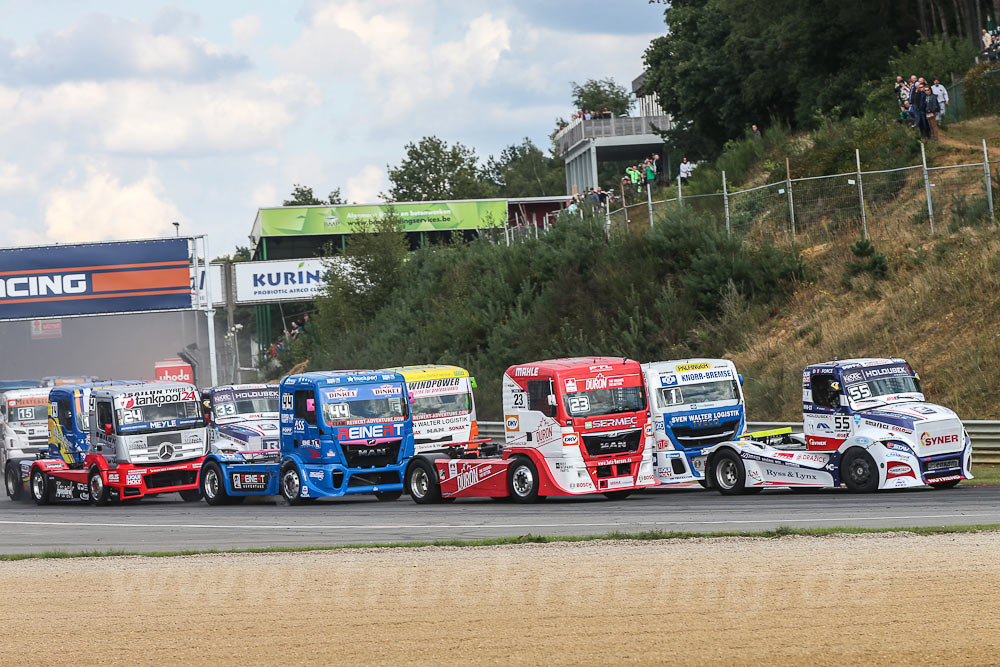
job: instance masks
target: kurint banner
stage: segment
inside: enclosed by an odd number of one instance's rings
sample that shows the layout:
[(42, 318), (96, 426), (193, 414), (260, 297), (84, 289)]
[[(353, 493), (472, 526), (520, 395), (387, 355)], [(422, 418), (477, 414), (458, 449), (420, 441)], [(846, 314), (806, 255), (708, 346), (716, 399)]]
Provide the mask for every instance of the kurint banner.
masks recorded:
[(192, 309), (188, 238), (0, 249), (0, 321), (9, 320), (151, 311)]
[(327, 207), (305, 207), (260, 209), (262, 235), (266, 237), (296, 235), (349, 234), (363, 232), (366, 224), (395, 213), (401, 221), (403, 231), (409, 232), (478, 229), (503, 226), (507, 218), (507, 201), (501, 200), (481, 200), (430, 202), (383, 205), (343, 205)]
[(278, 260), (234, 263), (235, 302), (239, 304), (272, 302), (279, 301), (307, 301), (316, 298), (325, 286), (328, 269), (326, 263), (332, 261), (315, 258), (310, 259)]

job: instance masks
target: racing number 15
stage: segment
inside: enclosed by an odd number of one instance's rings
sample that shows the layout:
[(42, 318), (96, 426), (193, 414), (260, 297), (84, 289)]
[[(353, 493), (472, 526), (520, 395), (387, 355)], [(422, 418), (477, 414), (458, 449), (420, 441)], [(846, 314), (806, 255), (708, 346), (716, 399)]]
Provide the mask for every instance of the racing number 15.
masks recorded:
[(843, 415), (835, 415), (834, 418), (835, 431), (849, 431), (851, 427), (851, 420), (849, 416)]

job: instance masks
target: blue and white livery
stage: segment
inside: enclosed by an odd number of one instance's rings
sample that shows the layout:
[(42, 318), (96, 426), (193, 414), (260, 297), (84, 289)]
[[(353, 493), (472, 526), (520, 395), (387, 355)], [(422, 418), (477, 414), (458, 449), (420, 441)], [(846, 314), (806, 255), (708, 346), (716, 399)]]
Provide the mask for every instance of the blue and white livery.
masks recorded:
[(218, 386), (201, 393), (211, 419), (210, 436), (211, 451), (223, 453), (239, 453), (248, 461), (276, 460), (280, 455), (279, 430), (279, 387), (275, 384), (241, 384)]

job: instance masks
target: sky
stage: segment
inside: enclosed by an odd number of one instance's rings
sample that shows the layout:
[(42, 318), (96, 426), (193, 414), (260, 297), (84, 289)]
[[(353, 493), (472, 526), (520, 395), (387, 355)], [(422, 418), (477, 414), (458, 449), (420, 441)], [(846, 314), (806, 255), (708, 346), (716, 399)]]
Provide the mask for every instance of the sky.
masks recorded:
[(663, 5), (637, 0), (559, 2), (546, 0), (355, 0), (157, 2), (65, 0), (0, 0), (0, 247), (171, 236), (177, 220), (182, 234), (207, 234), (213, 256), (246, 245), (257, 207), (280, 205), (296, 183), (311, 186), (321, 198), (338, 186), (349, 203), (371, 203), (388, 188), (386, 168), (400, 164), (406, 144), (429, 134), (474, 148), (482, 159), (528, 137), (545, 149), (556, 118), (571, 114), (571, 82), (610, 76), (626, 87), (642, 70), (642, 54), (652, 38), (664, 33)]

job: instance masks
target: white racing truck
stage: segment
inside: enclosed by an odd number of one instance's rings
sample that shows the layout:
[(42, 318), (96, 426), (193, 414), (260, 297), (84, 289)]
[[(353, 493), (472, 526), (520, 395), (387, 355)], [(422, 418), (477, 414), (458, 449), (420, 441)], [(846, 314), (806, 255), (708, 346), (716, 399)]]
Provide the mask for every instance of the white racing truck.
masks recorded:
[(5, 469), (8, 461), (15, 459), (35, 456), (48, 448), (48, 388), (33, 388), (7, 391), (0, 398), (0, 427), (2, 442), (0, 449), (0, 469)]
[(711, 481), (724, 494), (748, 493), (774, 487), (803, 488), (847, 487), (851, 492), (871, 492), (882, 489), (917, 487), (949, 488), (971, 477), (971, 441), (960, 420), (951, 409), (925, 402), (918, 376), (903, 358), (862, 358), (811, 365), (803, 371), (803, 434), (751, 434), (747, 440), (720, 443), (709, 455), (707, 467)]
[(219, 386), (203, 391), (202, 397), (206, 411), (210, 418), (209, 440), (211, 451), (223, 453), (240, 453), (247, 461), (261, 461), (280, 458), (279, 423), (280, 410), (279, 401), (279, 386), (275, 384), (241, 384)]

